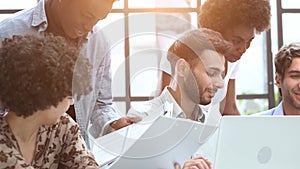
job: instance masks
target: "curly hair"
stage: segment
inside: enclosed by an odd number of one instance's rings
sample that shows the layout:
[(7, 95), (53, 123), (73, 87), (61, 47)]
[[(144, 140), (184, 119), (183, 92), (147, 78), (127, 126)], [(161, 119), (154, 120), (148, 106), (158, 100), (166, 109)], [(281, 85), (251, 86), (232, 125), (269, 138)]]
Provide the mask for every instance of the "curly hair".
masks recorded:
[[(36, 34), (29, 34), (27, 35), (14, 35), (13, 37), (4, 39), (0, 48), (0, 90), (0, 99), (4, 107), (15, 113), (18, 116), (28, 117), (38, 110), (45, 110), (53, 106), (57, 106), (59, 102), (68, 96), (72, 96), (72, 82), (73, 76), (84, 76), (82, 75), (73, 74), (75, 64), (79, 54), (79, 50), (70, 44), (62, 37), (49, 34), (40, 35)], [(88, 85), (85, 89), (73, 94), (80, 95), (87, 94), (91, 89)], [(90, 65), (86, 59), (84, 63), (88, 71), (90, 69)]]
[(226, 30), (230, 29), (237, 26), (242, 25), (256, 28), (256, 33), (260, 33), (268, 29), (269, 30), (271, 13), (269, 0), (207, 0), (202, 6), (198, 17), (200, 26), (202, 27), (209, 28), (222, 33)]
[(215, 51), (223, 55), (224, 55), (232, 49), (232, 44), (224, 39), (222, 35), (220, 33), (210, 29), (204, 28), (198, 28), (200, 29), (191, 30), (186, 32), (169, 47), (167, 58), (171, 64), (172, 74), (173, 72), (174, 74), (176, 61), (180, 58), (182, 58), (192, 65), (194, 61), (196, 61), (201, 55), (203, 51), (207, 49)]
[(286, 69), (290, 67), (292, 63), (293, 58), (297, 57), (300, 58), (300, 42), (295, 42), (290, 44), (282, 46), (276, 55), (274, 60), (275, 66), (275, 72), (278, 74), (284, 79), (284, 76)]

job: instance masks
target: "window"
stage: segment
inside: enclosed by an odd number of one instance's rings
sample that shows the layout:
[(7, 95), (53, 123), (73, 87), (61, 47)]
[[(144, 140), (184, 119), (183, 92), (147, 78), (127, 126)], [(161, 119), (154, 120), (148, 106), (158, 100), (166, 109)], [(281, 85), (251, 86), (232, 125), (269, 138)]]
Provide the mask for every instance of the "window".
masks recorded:
[[(157, 70), (159, 67), (160, 58), (175, 39), (178, 34), (187, 29), (197, 27), (197, 17), (200, 6), (205, 0), (119, 0), (114, 3), (113, 9), (107, 18), (97, 23), (102, 26), (105, 34), (111, 43), (113, 84), (113, 90), (114, 102), (123, 116), (133, 104), (137, 104), (141, 101), (148, 100), (154, 97), (158, 77)], [(276, 105), (275, 99), (278, 94), (277, 89), (274, 85), (273, 74), (273, 56), (283, 44), (298, 40), (296, 35), (299, 26), (292, 24), (300, 18), (300, 2), (293, 0), (271, 0), (272, 13), (271, 30), (256, 37), (251, 46), (242, 58), (240, 70), (236, 82), (238, 98), (238, 108), (242, 113), (249, 114), (270, 108)], [(34, 6), (38, 0), (4, 0), (0, 0), (0, 20), (1, 20), (22, 9)], [(182, 17), (182, 20), (187, 22), (190, 27), (180, 27), (169, 26), (174, 23), (170, 19), (173, 15)]]

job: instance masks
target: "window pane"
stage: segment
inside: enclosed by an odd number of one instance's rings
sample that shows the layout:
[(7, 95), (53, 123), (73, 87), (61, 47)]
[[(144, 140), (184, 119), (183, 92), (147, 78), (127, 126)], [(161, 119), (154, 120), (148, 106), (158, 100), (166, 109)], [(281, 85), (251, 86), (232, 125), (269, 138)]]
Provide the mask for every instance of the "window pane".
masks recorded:
[(116, 110), (121, 116), (125, 116), (127, 112), (126, 111), (126, 103), (124, 102), (115, 102), (113, 103)]
[(256, 35), (256, 36), (251, 44), (250, 48), (248, 49), (242, 57), (240, 64), (240, 68), (238, 71), (236, 79), (236, 88), (237, 94), (265, 94), (268, 92), (267, 71), (267, 61), (266, 54), (265, 33), (260, 34), (262, 35)]
[(300, 1), (298, 0), (281, 0), (282, 4), (282, 8), (300, 8)]
[(300, 20), (300, 14), (283, 14), (283, 19), (282, 17), (283, 23), (283, 44), (287, 44), (293, 42), (299, 42), (299, 38), (298, 34), (300, 27), (300, 25), (294, 23)]
[(125, 60), (124, 43), (124, 39), (125, 35), (124, 30), (124, 19), (123, 14), (118, 14), (112, 13), (108, 15), (106, 19), (102, 20), (97, 23), (98, 24), (102, 27), (102, 30), (110, 43), (111, 47), (111, 58), (112, 80), (112, 86), (113, 96), (116, 97), (124, 97), (125, 95)]
[(124, 42), (121, 42), (116, 45), (112, 46), (111, 55), (111, 60), (112, 78), (112, 88), (113, 96), (116, 97), (125, 97), (126, 93), (125, 88), (125, 66), (124, 47)]
[(249, 115), (263, 111), (267, 110), (268, 108), (268, 100), (266, 99), (250, 99), (248, 100), (244, 99), (242, 100), (237, 100), (237, 104), (238, 108), (242, 115)]
[(113, 3), (113, 7), (111, 8), (116, 9), (120, 9), (124, 8), (124, 0), (118, 0)]
[(0, 22), (4, 19), (12, 15), (13, 14), (0, 14)]
[(194, 9), (197, 5), (197, 0), (128, 0), (128, 4), (129, 8), (154, 8), (159, 7), (163, 8), (165, 7), (172, 8), (176, 7), (181, 8), (194, 7)]
[[(158, 50), (153, 49), (149, 49), (148, 50), (146, 46), (143, 50), (142, 48), (134, 53), (130, 55), (130, 86), (131, 96), (154, 96), (156, 92), (158, 79), (158, 72), (159, 64), (158, 66), (159, 59)], [(142, 37), (136, 38), (132, 38), (129, 40), (139, 42), (141, 41), (138, 39), (150, 39), (151, 37), (144, 36)]]
[(37, 1), (38, 0), (0, 0), (0, 9), (19, 9), (30, 8), (36, 5)]

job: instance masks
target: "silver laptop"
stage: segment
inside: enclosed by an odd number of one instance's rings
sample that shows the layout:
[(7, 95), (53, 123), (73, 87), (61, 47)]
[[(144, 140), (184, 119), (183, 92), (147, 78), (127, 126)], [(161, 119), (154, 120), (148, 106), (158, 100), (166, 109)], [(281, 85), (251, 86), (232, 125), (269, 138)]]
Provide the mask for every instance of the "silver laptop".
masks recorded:
[(221, 119), (221, 122), (218, 135), (218, 139), (215, 162), (214, 163), (214, 169), (300, 169), (300, 116), (257, 116), (226, 116)]
[(164, 117), (166, 116), (160, 116), (143, 134), (140, 138), (136, 140), (134, 144), (118, 157), (115, 162), (110, 165), (109, 169), (119, 169), (123, 168), (138, 169), (172, 169), (175, 161), (176, 162), (182, 165), (186, 160), (187, 160), (196, 152), (198, 148), (216, 128), (215, 126), (204, 125), (201, 123), (193, 121), (187, 119)]

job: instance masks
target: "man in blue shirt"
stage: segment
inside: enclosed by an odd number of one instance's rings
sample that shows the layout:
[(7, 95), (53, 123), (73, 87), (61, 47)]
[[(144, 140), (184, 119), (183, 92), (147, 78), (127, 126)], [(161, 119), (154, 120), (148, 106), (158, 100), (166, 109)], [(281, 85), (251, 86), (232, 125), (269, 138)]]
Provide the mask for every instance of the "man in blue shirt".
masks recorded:
[(276, 107), (272, 109), (256, 114), (259, 115), (274, 115), (278, 116), (289, 115), (300, 115), (300, 43), (292, 43), (282, 47), (276, 55), (275, 60), (275, 67), (276, 71), (275, 78), (276, 84), (279, 90), (280, 95), (282, 99), (281, 103)]
[[(76, 120), (79, 125), (83, 136), (87, 139), (87, 127), (89, 124), (92, 126), (90, 130), (93, 137), (98, 137), (125, 126), (133, 123), (136, 120), (128, 117), (120, 117), (114, 109), (112, 105), (111, 76), (111, 70), (110, 46), (102, 33), (96, 23), (106, 17), (110, 11), (115, 0), (40, 0), (36, 6), (30, 9), (21, 11), (6, 19), (0, 22), (0, 38), (1, 42), (5, 38), (10, 37), (15, 34), (20, 35), (28, 33), (42, 33), (46, 32), (65, 37), (69, 41), (80, 48), (82, 56), (88, 58), (93, 65), (93, 69), (92, 73), (86, 76), (91, 76), (92, 80), (92, 85), (93, 90), (89, 95), (82, 97), (79, 101), (75, 102), (74, 106), (76, 114)], [(73, 83), (86, 83), (83, 79), (73, 79)], [(75, 71), (80, 71), (80, 65), (77, 65)]]

